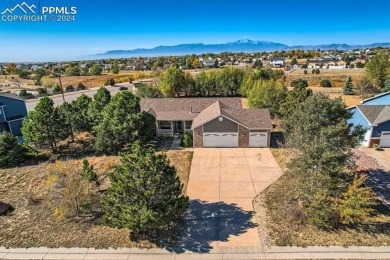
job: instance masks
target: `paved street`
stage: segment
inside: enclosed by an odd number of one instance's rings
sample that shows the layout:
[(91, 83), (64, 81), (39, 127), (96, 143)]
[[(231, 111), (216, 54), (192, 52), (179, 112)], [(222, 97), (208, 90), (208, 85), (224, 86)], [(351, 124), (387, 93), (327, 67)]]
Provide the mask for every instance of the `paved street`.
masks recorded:
[[(70, 102), (76, 99), (82, 94), (84, 94), (91, 97), (95, 94), (98, 89), (99, 88), (92, 88), (94, 89), (90, 89), (83, 91), (79, 91), (75, 92), (65, 93), (65, 98), (66, 102)], [(115, 86), (108, 86), (106, 87), (110, 92), (112, 96), (119, 92), (119, 88), (122, 86), (127, 87), (131, 90), (133, 85), (128, 83), (123, 83), (125, 84), (118, 84)], [(27, 110), (30, 111), (34, 109), (37, 104), (39, 100), (40, 99), (35, 99), (33, 100), (27, 100), (26, 102)], [(62, 95), (55, 95), (50, 97), (54, 102), (55, 105), (60, 105), (64, 102), (63, 101)]]
[(190, 198), (190, 207), (186, 219), (186, 230), (179, 245), (184, 251), (207, 252), (216, 247), (251, 247), (260, 246), (260, 239), (254, 216), (252, 202), (254, 197), (272, 183), (280, 177), (281, 171), (269, 149), (217, 148), (195, 148), (194, 153), (187, 193)]

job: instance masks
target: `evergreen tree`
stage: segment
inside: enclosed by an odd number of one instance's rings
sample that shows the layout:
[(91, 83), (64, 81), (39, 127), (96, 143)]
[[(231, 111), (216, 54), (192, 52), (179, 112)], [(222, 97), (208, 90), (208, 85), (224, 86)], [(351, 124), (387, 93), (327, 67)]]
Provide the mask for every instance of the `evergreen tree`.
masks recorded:
[(81, 174), (83, 178), (87, 180), (87, 181), (91, 183), (91, 182), (95, 182), (96, 183), (98, 179), (96, 172), (94, 172), (94, 168), (93, 165), (90, 165), (88, 160), (86, 159), (84, 159), (83, 162), (83, 169)]
[(150, 231), (169, 226), (180, 218), (183, 214), (188, 206), (188, 197), (182, 194), (183, 185), (177, 175), (175, 168), (169, 165), (169, 161), (165, 154), (156, 154), (152, 148), (143, 149), (138, 141), (132, 145), (131, 153), (121, 154), (121, 162), (110, 176), (111, 186), (108, 190), (103, 202), (104, 213), (103, 218), (103, 223), (111, 227), (123, 228), (127, 228), (136, 233), (141, 233)]
[(11, 134), (7, 132), (4, 132), (0, 134), (0, 168), (5, 168), (17, 166), (24, 161), (27, 157), (27, 150), (25, 147), (18, 143), (17, 139)]
[(98, 151), (106, 153), (116, 153), (127, 144), (133, 141), (137, 138), (143, 124), (142, 123), (143, 116), (140, 107), (139, 98), (134, 95), (131, 92), (126, 91), (117, 93), (103, 111), (101, 121), (96, 128), (96, 138), (95, 147)]
[(85, 131), (90, 131), (91, 127), (90, 120), (88, 113), (89, 106), (92, 101), (92, 99), (84, 94), (80, 96), (75, 100), (70, 103), (70, 117), (73, 127), (74, 131), (78, 132)]
[(352, 77), (350, 75), (344, 85), (343, 90), (343, 94), (346, 95), (350, 95), (354, 94), (353, 87)]
[[(101, 120), (101, 114), (105, 106), (109, 103), (111, 99), (111, 95), (109, 91), (104, 87), (100, 87), (97, 91), (93, 98), (88, 107), (88, 112), (87, 112), (91, 126), (91, 127), (95, 127)], [(95, 132), (94, 128), (93, 130), (92, 128), (93, 132)]]
[(64, 139), (69, 136), (69, 129), (66, 124), (66, 119), (62, 117), (62, 113), (60, 113), (59, 109), (54, 107), (53, 101), (47, 97), (42, 97), (35, 108), (35, 110), (28, 113), (23, 123), (22, 130), (23, 137), (26, 141), (31, 142), (40, 147), (44, 147), (46, 146), (50, 147), (53, 152), (57, 152), (57, 145), (58, 141)]

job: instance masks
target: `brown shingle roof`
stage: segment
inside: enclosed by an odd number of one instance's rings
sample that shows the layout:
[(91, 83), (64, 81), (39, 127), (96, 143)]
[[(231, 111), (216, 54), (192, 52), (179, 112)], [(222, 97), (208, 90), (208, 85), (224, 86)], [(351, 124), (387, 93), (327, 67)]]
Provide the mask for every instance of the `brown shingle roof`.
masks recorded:
[(369, 122), (371, 124), (376, 124), (384, 122), (390, 120), (390, 106), (380, 105), (359, 105), (357, 107), (366, 118)]
[(238, 109), (242, 108), (241, 98), (153, 98), (149, 99), (148, 98), (144, 99), (141, 99), (140, 106), (141, 104), (141, 110), (146, 112), (151, 109), (154, 111), (156, 119), (161, 121), (184, 120), (193, 120), (201, 112), (212, 104), (219, 100), (221, 107), (234, 109)]
[(222, 109), (222, 115), (223, 115), (241, 124), (250, 129), (273, 129), (273, 127), (270, 114), (268, 109)]
[(240, 124), (249, 129), (271, 129), (273, 128), (271, 119), (270, 114), (268, 109), (235, 109), (225, 108), (221, 107), (220, 103), (218, 100), (200, 113), (194, 120), (193, 123), (192, 128), (198, 127), (218, 117), (223, 116)]

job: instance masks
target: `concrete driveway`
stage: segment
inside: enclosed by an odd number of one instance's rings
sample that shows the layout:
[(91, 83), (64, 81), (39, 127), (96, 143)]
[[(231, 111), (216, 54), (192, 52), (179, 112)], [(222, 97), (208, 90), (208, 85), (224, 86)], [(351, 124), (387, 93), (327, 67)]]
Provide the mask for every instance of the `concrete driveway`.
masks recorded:
[(179, 246), (191, 251), (205, 252), (215, 247), (227, 247), (260, 246), (260, 240), (254, 217), (252, 202), (253, 198), (281, 176), (281, 171), (269, 149), (245, 148), (195, 148), (194, 152), (187, 192), (191, 201), (186, 220), (186, 231)]

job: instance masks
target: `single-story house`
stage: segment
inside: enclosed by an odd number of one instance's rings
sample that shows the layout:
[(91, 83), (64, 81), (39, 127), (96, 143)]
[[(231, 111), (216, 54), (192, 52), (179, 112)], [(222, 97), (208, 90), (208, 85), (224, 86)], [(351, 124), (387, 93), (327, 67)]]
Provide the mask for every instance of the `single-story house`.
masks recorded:
[(27, 114), (27, 110), (26, 105), (24, 100), (19, 98), (17, 95), (9, 94), (5, 94), (1, 93), (0, 96), (0, 132), (6, 131), (16, 136), (21, 136), (21, 129), (23, 120)]
[(156, 120), (156, 136), (171, 136), (188, 132), (193, 133), (193, 139), (194, 147), (269, 147), (271, 131), (273, 127), (270, 115), (268, 109), (243, 109), (241, 101), (241, 98), (158, 98), (154, 99), (141, 99), (141, 110), (149, 113), (155, 116)]
[(218, 67), (218, 61), (217, 59), (213, 59), (209, 58), (210, 59), (202, 59), (200, 62), (202, 67), (214, 68)]
[(374, 144), (378, 144), (382, 147), (390, 147), (390, 92), (388, 92), (368, 99), (364, 100), (361, 105), (355, 106), (348, 109), (353, 113), (353, 117), (348, 121), (354, 125), (360, 125), (364, 127), (367, 131), (361, 145), (365, 147), (373, 147)]

